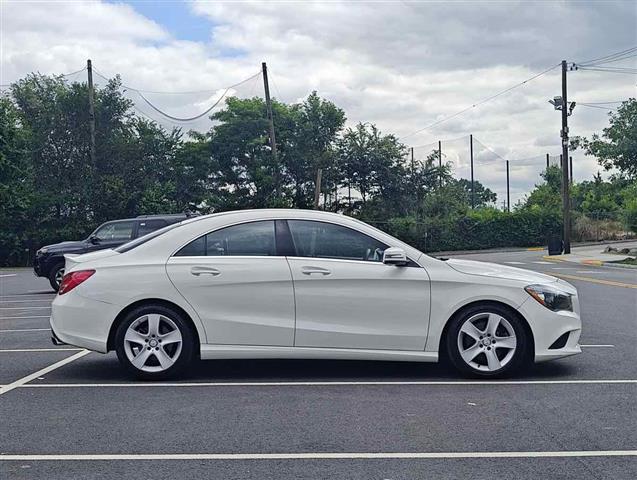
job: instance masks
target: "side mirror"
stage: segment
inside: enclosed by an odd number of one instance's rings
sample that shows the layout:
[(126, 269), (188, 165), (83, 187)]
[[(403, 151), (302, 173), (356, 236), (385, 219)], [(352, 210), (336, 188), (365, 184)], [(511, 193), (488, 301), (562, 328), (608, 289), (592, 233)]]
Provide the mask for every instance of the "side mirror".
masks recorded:
[(98, 244), (100, 243), (100, 239), (95, 235), (91, 235), (89, 238), (89, 242), (92, 244)]
[(390, 265), (402, 266), (407, 264), (408, 262), (405, 251), (401, 248), (396, 247), (392, 247), (386, 249), (383, 254), (383, 263)]

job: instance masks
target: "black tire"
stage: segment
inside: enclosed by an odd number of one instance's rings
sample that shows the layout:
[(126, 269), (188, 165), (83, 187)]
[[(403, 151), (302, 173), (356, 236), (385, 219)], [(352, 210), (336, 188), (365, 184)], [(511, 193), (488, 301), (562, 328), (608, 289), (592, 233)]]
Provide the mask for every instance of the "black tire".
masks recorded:
[[(518, 370), (527, 363), (533, 350), (532, 339), (528, 332), (524, 321), (519, 315), (508, 308), (497, 304), (483, 304), (464, 309), (452, 318), (447, 330), (444, 344), (446, 357), (457, 370), (470, 376), (483, 378), (504, 377), (509, 375)], [(484, 366), (478, 365), (481, 369), (475, 367), (464, 360), (460, 352), (459, 342), (469, 342), (469, 347), (474, 347), (471, 343), (474, 339), (465, 334), (459, 339), (460, 330), (467, 321), (473, 318), (477, 325), (486, 320), (481, 316), (488, 313), (493, 313), (503, 318), (514, 331), (516, 341), (516, 345), (512, 355), (501, 368), (494, 370), (488, 370), (487, 359), (485, 350), (493, 348), (493, 355), (502, 356), (498, 361), (505, 360), (510, 349), (504, 348), (483, 346), (480, 340), (475, 340), (482, 352), (475, 357), (473, 362), (479, 364), (484, 362)], [(500, 328), (507, 328), (502, 324)]]
[[(159, 380), (169, 378), (173, 378), (185, 369), (193, 361), (195, 349), (195, 337), (189, 323), (185, 320), (181, 314), (174, 310), (163, 305), (153, 304), (149, 304), (134, 309), (128, 313), (118, 327), (115, 334), (115, 349), (120, 363), (129, 374), (136, 378), (144, 380)], [(136, 367), (127, 356), (124, 340), (127, 330), (135, 320), (150, 314), (158, 314), (172, 321), (178, 329), (182, 339), (181, 350), (174, 362), (172, 366), (164, 370), (152, 372), (142, 370)]]
[(48, 278), (51, 286), (56, 293), (59, 289), (58, 274), (60, 271), (64, 272), (65, 262), (60, 262), (55, 264), (51, 270), (50, 270)]

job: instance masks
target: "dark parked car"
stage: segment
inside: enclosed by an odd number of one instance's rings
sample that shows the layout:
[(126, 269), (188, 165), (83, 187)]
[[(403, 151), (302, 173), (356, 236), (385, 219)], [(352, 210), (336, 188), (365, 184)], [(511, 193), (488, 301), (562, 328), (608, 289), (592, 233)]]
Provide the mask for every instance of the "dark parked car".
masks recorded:
[(64, 254), (81, 254), (93, 251), (116, 247), (136, 238), (140, 237), (165, 226), (179, 222), (188, 218), (190, 214), (169, 214), (165, 215), (144, 215), (134, 218), (109, 221), (99, 226), (87, 239), (78, 241), (68, 241), (42, 247), (36, 253), (34, 264), (34, 271), (37, 276), (48, 278), (53, 289), (57, 292), (63, 276), (65, 263)]

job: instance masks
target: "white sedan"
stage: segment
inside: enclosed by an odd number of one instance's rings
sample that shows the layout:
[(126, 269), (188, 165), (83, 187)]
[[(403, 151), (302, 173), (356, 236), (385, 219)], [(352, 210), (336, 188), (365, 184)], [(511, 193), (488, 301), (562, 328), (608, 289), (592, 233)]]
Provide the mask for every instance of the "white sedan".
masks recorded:
[(54, 342), (65, 343), (104, 353), (115, 350), (122, 365), (136, 376), (148, 379), (163, 378), (181, 372), (193, 359), (266, 358), (354, 359), (435, 362), (444, 357), (464, 373), (487, 377), (508, 374), (528, 361), (538, 362), (580, 353), (579, 340), (581, 328), (577, 290), (558, 278), (520, 269), (481, 262), (435, 259), (373, 227), (346, 216), (316, 211), (272, 209), (229, 212), (193, 218), (157, 231), (112, 250), (104, 250), (66, 259), (66, 274), (52, 306), (50, 322)]

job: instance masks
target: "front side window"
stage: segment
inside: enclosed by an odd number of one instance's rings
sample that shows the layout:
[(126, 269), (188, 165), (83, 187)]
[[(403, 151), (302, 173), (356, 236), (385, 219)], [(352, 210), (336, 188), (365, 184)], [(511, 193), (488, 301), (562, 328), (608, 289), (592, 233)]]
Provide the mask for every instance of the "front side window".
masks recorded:
[(287, 220), (298, 256), (306, 257), (327, 258), (381, 262), (386, 245), (362, 233), (343, 226), (323, 222), (300, 220)]
[(274, 221), (259, 221), (226, 227), (198, 238), (187, 245), (177, 252), (175, 256), (276, 256), (275, 233)]
[(97, 230), (94, 235), (101, 241), (126, 241), (131, 239), (133, 230), (134, 222), (132, 221), (127, 221), (125, 222), (115, 222), (104, 225)]

